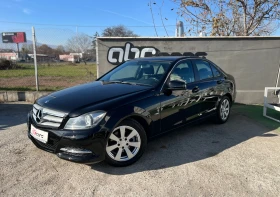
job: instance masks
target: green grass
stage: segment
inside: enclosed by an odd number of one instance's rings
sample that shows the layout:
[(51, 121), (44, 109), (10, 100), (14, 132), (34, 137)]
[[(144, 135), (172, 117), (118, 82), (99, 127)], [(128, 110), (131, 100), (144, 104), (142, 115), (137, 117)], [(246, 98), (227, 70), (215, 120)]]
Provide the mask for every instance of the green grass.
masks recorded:
[[(3, 91), (36, 91), (36, 88), (34, 87), (20, 86), (22, 87), (0, 87), (0, 90)], [(43, 87), (41, 85), (39, 91), (57, 91), (63, 89), (62, 87)]]
[[(78, 64), (62, 63), (57, 63), (49, 65), (46, 64), (42, 65), (38, 65), (38, 77), (43, 76), (64, 77), (82, 77), (87, 76), (90, 74), (94, 74), (92, 75), (96, 76), (96, 65), (92, 63), (85, 65), (82, 63)], [(35, 65), (21, 64), (19, 69), (5, 70), (1, 70), (0, 73), (0, 78), (24, 77), (33, 76), (34, 76), (35, 71), (34, 66)]]
[[(97, 74), (96, 67), (96, 63), (87, 63), (87, 65), (83, 64), (85, 63), (76, 64), (64, 62), (59, 63), (41, 64), (38, 65), (39, 90), (44, 91), (56, 91), (61, 89), (79, 84), (88, 82), (96, 79)], [(17, 69), (4, 70), (0, 70), (0, 90), (13, 91), (35, 91), (35, 70), (33, 64), (22, 63), (22, 64), (17, 65)], [(3, 84), (1, 87), (1, 80)]]
[[(232, 109), (237, 112), (242, 114), (259, 123), (270, 129), (275, 130), (277, 130), (279, 133), (280, 131), (280, 123), (277, 122), (267, 118), (263, 116), (263, 106), (259, 105), (251, 105), (235, 104)], [(268, 115), (276, 119), (279, 119), (280, 121), (280, 113), (276, 111), (271, 109), (267, 109), (267, 115)]]

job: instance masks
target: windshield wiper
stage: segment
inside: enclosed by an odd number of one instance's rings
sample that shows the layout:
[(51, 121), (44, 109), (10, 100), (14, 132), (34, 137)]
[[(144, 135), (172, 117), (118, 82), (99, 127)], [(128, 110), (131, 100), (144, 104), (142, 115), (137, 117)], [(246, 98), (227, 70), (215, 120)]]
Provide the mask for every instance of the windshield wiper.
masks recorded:
[(103, 82), (108, 84), (113, 83), (118, 83), (122, 84), (135, 85), (147, 86), (151, 86), (151, 85), (139, 83), (134, 82), (122, 81), (103, 81)]
[(114, 83), (122, 83), (122, 81), (108, 81), (102, 80), (102, 82), (107, 84)]
[(140, 83), (134, 82), (128, 82), (124, 81), (121, 83), (126, 84), (136, 85), (145, 86), (152, 86), (152, 85)]
[(121, 81), (122, 84), (137, 85), (137, 83), (133, 82)]
[(137, 85), (137, 83), (124, 81), (108, 81), (108, 83), (117, 83), (124, 84), (133, 85)]

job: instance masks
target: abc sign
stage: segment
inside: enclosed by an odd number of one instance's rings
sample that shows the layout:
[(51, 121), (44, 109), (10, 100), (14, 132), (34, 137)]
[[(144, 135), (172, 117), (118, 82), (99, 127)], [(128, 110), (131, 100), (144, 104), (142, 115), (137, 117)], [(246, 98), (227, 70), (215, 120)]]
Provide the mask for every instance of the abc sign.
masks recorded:
[(142, 57), (150, 57), (156, 55), (159, 51), (159, 50), (153, 47), (134, 47), (132, 43), (127, 42), (124, 47), (113, 47), (109, 48), (108, 52), (107, 57), (108, 62), (114, 65), (117, 65), (127, 60)]

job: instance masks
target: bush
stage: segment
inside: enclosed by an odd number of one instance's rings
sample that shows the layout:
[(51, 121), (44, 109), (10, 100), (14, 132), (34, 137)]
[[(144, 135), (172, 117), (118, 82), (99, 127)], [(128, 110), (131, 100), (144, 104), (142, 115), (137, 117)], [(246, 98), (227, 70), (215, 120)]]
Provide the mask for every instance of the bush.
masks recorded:
[(16, 63), (15, 65), (12, 61), (4, 59), (0, 59), (0, 70), (5, 70), (12, 69), (16, 68)]
[(4, 70), (15, 69), (22, 69), (24, 68), (18, 65), (17, 64), (15, 61), (8, 60), (4, 59), (0, 59), (0, 70)]
[(0, 60), (0, 69), (2, 70), (9, 69), (11, 66), (11, 62), (9, 60), (1, 59)]

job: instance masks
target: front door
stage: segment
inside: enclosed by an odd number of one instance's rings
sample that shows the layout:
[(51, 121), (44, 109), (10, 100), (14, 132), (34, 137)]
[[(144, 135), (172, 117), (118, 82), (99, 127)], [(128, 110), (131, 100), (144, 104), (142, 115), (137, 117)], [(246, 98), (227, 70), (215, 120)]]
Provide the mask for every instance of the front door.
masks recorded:
[(190, 60), (182, 60), (177, 63), (171, 73), (163, 89), (166, 88), (166, 84), (170, 81), (177, 80), (186, 82), (187, 86), (185, 90), (173, 90), (169, 95), (161, 93), (162, 100), (161, 105), (161, 132), (165, 132), (176, 128), (194, 119), (198, 116), (200, 110), (198, 108), (198, 101), (200, 97), (200, 91), (197, 91), (197, 85), (195, 81), (195, 77), (193, 68), (192, 64)]

